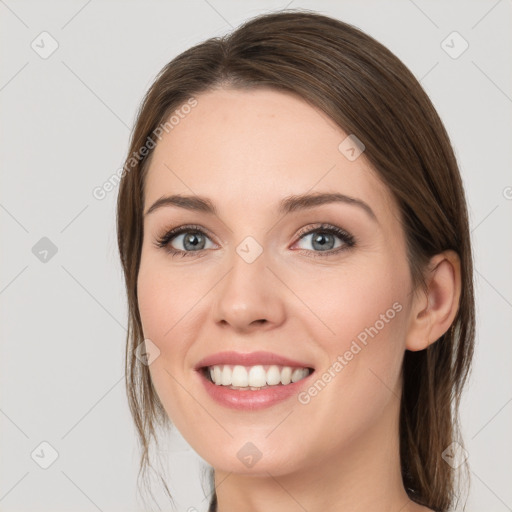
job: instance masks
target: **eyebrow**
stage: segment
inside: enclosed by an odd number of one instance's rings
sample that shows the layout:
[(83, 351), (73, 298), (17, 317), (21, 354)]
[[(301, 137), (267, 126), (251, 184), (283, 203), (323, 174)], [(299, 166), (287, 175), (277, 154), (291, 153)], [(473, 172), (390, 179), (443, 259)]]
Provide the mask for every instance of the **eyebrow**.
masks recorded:
[[(308, 194), (287, 196), (279, 203), (278, 210), (280, 214), (288, 214), (300, 210), (308, 209), (327, 204), (334, 203), (342, 203), (356, 206), (364, 210), (373, 221), (378, 222), (376, 215), (367, 203), (359, 199), (338, 193), (316, 193)], [(158, 209), (167, 206), (173, 206), (214, 215), (218, 214), (216, 207), (208, 198), (195, 195), (191, 196), (187, 195), (171, 195), (162, 197), (155, 202), (146, 212), (143, 216), (146, 216)]]

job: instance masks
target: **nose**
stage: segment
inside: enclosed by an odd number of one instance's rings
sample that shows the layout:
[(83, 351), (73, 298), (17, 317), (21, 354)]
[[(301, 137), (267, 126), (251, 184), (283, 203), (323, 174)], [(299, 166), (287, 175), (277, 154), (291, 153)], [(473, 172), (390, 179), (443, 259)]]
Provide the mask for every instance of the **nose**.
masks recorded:
[(232, 266), (218, 285), (214, 288), (215, 298), (213, 309), (214, 322), (224, 328), (229, 326), (238, 332), (249, 332), (255, 329), (266, 330), (272, 329), (282, 324), (285, 316), (284, 299), (285, 290), (283, 286), (267, 266), (268, 261), (264, 250), (258, 258), (250, 263), (245, 260), (235, 252), (232, 259)]

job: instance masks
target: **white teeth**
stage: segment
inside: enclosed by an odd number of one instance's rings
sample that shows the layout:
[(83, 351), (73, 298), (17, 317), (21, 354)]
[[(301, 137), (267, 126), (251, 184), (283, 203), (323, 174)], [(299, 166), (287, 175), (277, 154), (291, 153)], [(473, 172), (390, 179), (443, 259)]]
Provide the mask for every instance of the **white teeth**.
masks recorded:
[(231, 381), (231, 385), (239, 387), (247, 387), (249, 384), (249, 376), (247, 371), (244, 366), (236, 365), (233, 369)]
[(220, 367), (221, 366), (214, 366), (213, 368), (213, 372), (212, 381), (218, 385), (221, 385), (222, 379), (222, 371)]
[(221, 380), (221, 384), (225, 386), (228, 386), (232, 384), (232, 370), (230, 366), (228, 365), (224, 365), (222, 372)]
[(281, 371), (280, 379), (282, 384), (285, 385), (289, 384), (291, 382), (292, 368), (290, 367), (283, 367)]
[(280, 384), (281, 380), (281, 374), (280, 370), (278, 366), (272, 365), (268, 370), (266, 376), (266, 383), (269, 385), (275, 385)]
[(248, 376), (248, 381), (251, 387), (262, 387), (267, 384), (267, 380), (266, 373), (262, 365), (258, 365), (250, 368)]
[(286, 385), (296, 382), (308, 376), (310, 371), (306, 368), (294, 368), (287, 366), (270, 365), (270, 366), (257, 365), (249, 367), (245, 367), (240, 365), (215, 365), (207, 368), (212, 381), (217, 385), (229, 386), (240, 388), (256, 390), (266, 386)]
[(302, 379), (303, 377), (303, 370), (299, 368), (295, 369), (294, 369), (291, 376), (291, 381), (293, 382), (297, 382), (297, 381)]

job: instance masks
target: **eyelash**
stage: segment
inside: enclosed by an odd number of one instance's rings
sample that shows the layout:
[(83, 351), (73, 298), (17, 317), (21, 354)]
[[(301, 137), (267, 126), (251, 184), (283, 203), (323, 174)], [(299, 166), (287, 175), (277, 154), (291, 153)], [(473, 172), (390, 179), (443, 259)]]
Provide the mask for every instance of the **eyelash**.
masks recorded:
[[(356, 245), (356, 240), (354, 236), (342, 229), (332, 225), (323, 223), (313, 228), (306, 228), (298, 233), (299, 240), (312, 233), (325, 233), (334, 235), (341, 239), (345, 245), (337, 248), (326, 251), (314, 251), (303, 249), (299, 251), (305, 251), (309, 253), (313, 253), (313, 257), (328, 257), (346, 250)], [(174, 257), (175, 256), (187, 257), (206, 250), (204, 249), (197, 251), (184, 251), (173, 248), (169, 245), (173, 238), (184, 233), (196, 233), (207, 236), (209, 238), (207, 233), (201, 226), (195, 225), (184, 225), (170, 230), (156, 240), (155, 245), (159, 248), (163, 248)]]

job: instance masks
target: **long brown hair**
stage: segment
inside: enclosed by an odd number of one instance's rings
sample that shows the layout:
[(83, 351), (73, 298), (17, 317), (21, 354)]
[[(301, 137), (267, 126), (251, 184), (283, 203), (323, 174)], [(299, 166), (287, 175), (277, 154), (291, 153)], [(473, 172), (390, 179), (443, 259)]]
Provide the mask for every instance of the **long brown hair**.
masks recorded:
[[(424, 350), (416, 352), (406, 351), (403, 363), (403, 380), (400, 415), (400, 459), (404, 486), (411, 500), (440, 512), (448, 511), (456, 497), (456, 471), (442, 459), (443, 451), (456, 441), (463, 447), (459, 426), (459, 405), (464, 384), (468, 376), (474, 349), (475, 323), (472, 253), (465, 195), (455, 156), (445, 129), (429, 98), (413, 75), (400, 60), (381, 44), (355, 27), (335, 19), (306, 10), (278, 12), (257, 16), (226, 36), (209, 39), (181, 53), (162, 69), (142, 102), (134, 129), (119, 191), (117, 209), (118, 245), (125, 278), (129, 310), (129, 323), (125, 362), (127, 395), (141, 446), (140, 472), (150, 466), (148, 452), (151, 436), (158, 442), (155, 428), (169, 426), (169, 421), (153, 387), (148, 368), (135, 357), (134, 350), (143, 338), (137, 298), (137, 280), (143, 235), (143, 200), (145, 175), (157, 136), (180, 107), (202, 92), (224, 86), (242, 89), (268, 87), (298, 95), (324, 112), (347, 133), (356, 135), (365, 145), (365, 156), (397, 200), (407, 243), (407, 255), (414, 286), (425, 287), (424, 272), (430, 257), (449, 248), (460, 256), (462, 287), (458, 311), (451, 327), (441, 338)], [(216, 510), (216, 496), (213, 490), (210, 510)]]

